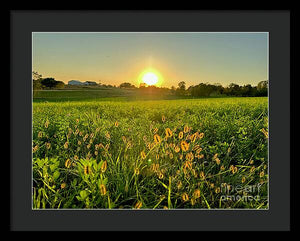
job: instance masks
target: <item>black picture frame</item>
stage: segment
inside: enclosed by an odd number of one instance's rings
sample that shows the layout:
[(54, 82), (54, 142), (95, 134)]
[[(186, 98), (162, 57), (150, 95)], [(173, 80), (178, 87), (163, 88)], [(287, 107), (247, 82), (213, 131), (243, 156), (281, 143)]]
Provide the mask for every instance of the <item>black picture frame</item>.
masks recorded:
[[(11, 122), (10, 133), (11, 137), (10, 156), (10, 230), (15, 231), (290, 231), (290, 167), (291, 163), (290, 146), (290, 11), (242, 11), (214, 11), (210, 10), (180, 11), (120, 11), (107, 10), (99, 11), (77, 11), (42, 10), (38, 11), (28, 10), (15, 10), (10, 12), (10, 54), (11, 58), (10, 73), (10, 103)], [(32, 44), (31, 40), (32, 32), (102, 32), (117, 31), (124, 32), (131, 31), (194, 32), (269, 32), (269, 166), (269, 201), (269, 210), (135, 210), (35, 210), (31, 210), (31, 184), (32, 180), (31, 173), (32, 164), (31, 155), (32, 96), (31, 82)]]

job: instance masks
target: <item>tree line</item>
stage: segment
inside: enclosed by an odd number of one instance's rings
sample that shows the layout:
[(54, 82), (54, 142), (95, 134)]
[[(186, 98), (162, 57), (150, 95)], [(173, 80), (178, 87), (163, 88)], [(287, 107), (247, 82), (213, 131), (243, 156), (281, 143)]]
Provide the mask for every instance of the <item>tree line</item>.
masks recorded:
[[(171, 88), (163, 87), (151, 86), (147, 86), (143, 84), (138, 87), (128, 82), (121, 83), (118, 87), (109, 85), (105, 87), (117, 88), (130, 89), (135, 89), (143, 93), (183, 96), (202, 97), (225, 96), (244, 96), (242, 97), (268, 96), (268, 80), (264, 80), (259, 82), (255, 87), (249, 84), (244, 85), (240, 85), (232, 83), (225, 87), (220, 84), (200, 83), (196, 85), (192, 85), (187, 88), (185, 81), (180, 81), (177, 87), (172, 86)], [(58, 81), (51, 77), (49, 78), (42, 78), (42, 75), (38, 74), (38, 72), (33, 71), (33, 90), (48, 89), (63, 89), (65, 86), (64, 82)]]

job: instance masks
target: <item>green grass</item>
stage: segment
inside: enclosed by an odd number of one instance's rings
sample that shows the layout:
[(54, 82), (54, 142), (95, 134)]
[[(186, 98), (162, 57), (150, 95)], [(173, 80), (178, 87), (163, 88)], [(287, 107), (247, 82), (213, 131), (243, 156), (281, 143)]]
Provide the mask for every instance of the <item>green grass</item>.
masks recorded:
[[(222, 98), (171, 100), (131, 100), (120, 98), (111, 98), (104, 101), (95, 100), (52, 102), (33, 102), (33, 208), (148, 208), (153, 209), (226, 208), (268, 208), (268, 140), (263, 130), (268, 131), (268, 101), (266, 97), (252, 98)], [(155, 132), (160, 136), (161, 142), (155, 144), (154, 139)], [(189, 150), (183, 150), (181, 144), (184, 139)], [(166, 137), (166, 128), (172, 130), (172, 136)], [(185, 129), (182, 137), (178, 134)]]

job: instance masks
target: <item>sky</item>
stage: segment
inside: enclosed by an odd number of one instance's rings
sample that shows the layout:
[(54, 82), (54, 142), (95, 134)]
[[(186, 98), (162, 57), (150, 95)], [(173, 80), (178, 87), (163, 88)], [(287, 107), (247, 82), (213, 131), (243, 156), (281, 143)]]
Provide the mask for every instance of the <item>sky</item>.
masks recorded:
[(176, 33), (149, 33), (145, 32), (133, 33), (94, 32), (90, 33), (44, 33), (34, 32), (32, 39), (33, 56), (32, 63), (32, 70), (36, 71), (44, 77), (51, 77), (66, 83), (71, 80), (94, 81), (104, 84), (118, 85), (124, 82), (128, 82), (137, 86), (141, 83), (142, 73), (152, 71), (159, 77), (159, 86), (164, 87), (176, 86), (181, 81), (185, 81), (187, 86), (203, 83), (218, 83), (226, 86), (231, 83), (242, 85), (247, 84), (256, 85), (260, 81), (268, 79), (268, 33), (245, 33), (241, 32), (229, 33), (210, 33), (198, 32), (188, 33), (184, 32)]

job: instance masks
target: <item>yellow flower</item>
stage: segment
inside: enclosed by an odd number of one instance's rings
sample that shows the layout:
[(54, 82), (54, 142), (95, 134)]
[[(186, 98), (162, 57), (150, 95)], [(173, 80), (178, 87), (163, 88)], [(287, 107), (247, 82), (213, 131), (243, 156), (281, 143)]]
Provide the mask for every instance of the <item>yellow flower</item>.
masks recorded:
[(134, 174), (137, 175), (139, 175), (140, 171), (138, 170), (140, 169), (136, 167), (134, 170)]
[(200, 133), (199, 135), (199, 139), (202, 139), (204, 137), (204, 133)]
[(74, 160), (78, 160), (79, 159), (77, 155), (74, 155)]
[(66, 187), (66, 183), (62, 183), (61, 185), (61, 189), (64, 189)]
[(215, 159), (217, 165), (220, 165), (220, 159), (218, 158)]
[(261, 171), (260, 174), (261, 179), (264, 175), (264, 171)]
[(146, 155), (144, 151), (142, 151), (141, 154), (141, 158), (144, 160), (146, 157)]
[(166, 131), (166, 137), (169, 138), (167, 137), (172, 137), (173, 134), (170, 128), (166, 128), (165, 133)]
[(183, 165), (183, 168), (191, 169), (192, 167), (192, 162), (190, 161), (185, 161)]
[(43, 134), (40, 130), (40, 132), (38, 132), (38, 136), (40, 139), (43, 135)]
[(196, 141), (198, 134), (197, 132), (195, 133), (191, 136), (191, 141), (194, 142)]
[(140, 209), (142, 207), (142, 203), (143, 202), (139, 201), (134, 205), (134, 209)]
[(179, 139), (182, 139), (183, 137), (183, 132), (181, 131), (178, 136)]
[(106, 188), (104, 184), (100, 184), (99, 189), (100, 189), (100, 193), (102, 196), (106, 195), (106, 192), (107, 194)]
[(71, 164), (71, 163), (70, 159), (67, 159), (65, 163), (65, 167), (68, 168), (70, 168)]
[(175, 147), (175, 152), (178, 153), (180, 151), (180, 147), (178, 146)]
[(243, 184), (246, 180), (246, 178), (244, 176), (241, 181)]
[(158, 131), (158, 128), (155, 128), (153, 132), (154, 132), (155, 135)]
[(195, 199), (199, 198), (201, 193), (199, 189), (196, 189), (194, 192), (194, 197)]
[(254, 162), (253, 160), (250, 160), (250, 161), (251, 166)]
[(164, 115), (162, 116), (162, 120), (164, 123), (166, 119)]
[(118, 127), (119, 124), (117, 120), (115, 123), (115, 127)]
[(223, 171), (225, 170), (225, 169), (224, 165), (223, 165), (219, 168)]
[(189, 145), (186, 141), (182, 141), (181, 144), (181, 149), (184, 151), (188, 151), (189, 147)]
[(51, 148), (51, 143), (46, 143), (46, 148), (49, 149)]
[(156, 154), (156, 160), (160, 159), (159, 158), (159, 154)]
[(109, 139), (110, 139), (110, 133), (108, 132), (106, 132), (105, 136)]
[(65, 142), (64, 147), (66, 150), (68, 147), (68, 142)]
[(105, 173), (104, 172), (106, 171), (107, 167), (107, 161), (106, 160), (102, 163), (101, 168), (101, 172)]
[(187, 133), (189, 131), (189, 127), (186, 125), (184, 128), (184, 133)]
[(183, 193), (182, 196), (182, 200), (185, 202), (189, 200), (189, 197), (187, 193)]
[(160, 136), (157, 134), (154, 135), (154, 140), (156, 144), (160, 143), (161, 141), (161, 140)]
[(91, 170), (90, 166), (84, 166), (84, 174), (87, 175), (91, 173)]
[(205, 179), (205, 175), (203, 171), (201, 171), (199, 175), (201, 179)]
[(50, 122), (47, 120), (46, 121), (44, 125), (46, 129), (47, 128), (48, 128)]
[(180, 180), (177, 185), (178, 190), (182, 188), (182, 182)]
[(197, 201), (193, 198), (191, 198), (191, 205), (194, 206), (196, 202)]
[(215, 189), (215, 193), (220, 193), (220, 187), (218, 187)]
[(161, 179), (165, 178), (164, 177), (164, 174), (161, 172), (158, 173), (158, 178)]
[(250, 170), (250, 172), (254, 172), (255, 171), (255, 167), (253, 166)]

